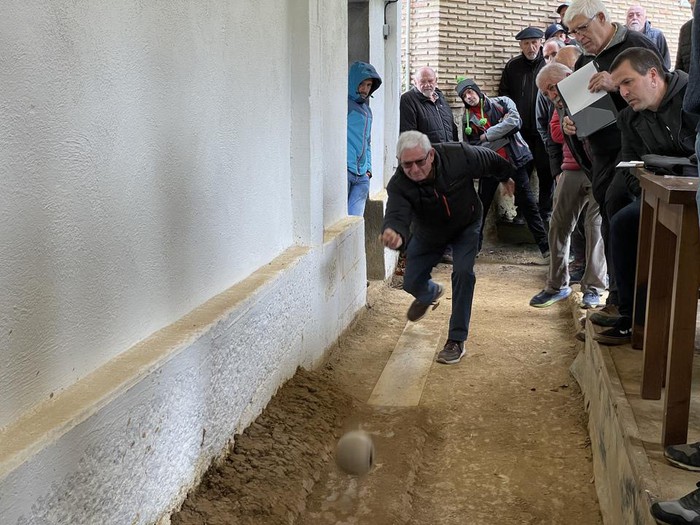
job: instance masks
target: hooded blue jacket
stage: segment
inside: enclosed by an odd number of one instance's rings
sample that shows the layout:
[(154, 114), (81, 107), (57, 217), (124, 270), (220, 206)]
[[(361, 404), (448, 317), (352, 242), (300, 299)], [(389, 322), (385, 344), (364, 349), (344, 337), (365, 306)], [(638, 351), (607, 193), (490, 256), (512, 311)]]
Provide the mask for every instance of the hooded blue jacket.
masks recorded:
[(369, 97), (365, 98), (360, 95), (357, 90), (360, 83), (367, 79), (372, 79), (372, 86), (369, 95), (378, 89), (382, 81), (373, 66), (364, 62), (357, 61), (352, 64), (349, 71), (348, 86), (347, 140), (347, 170), (358, 175), (363, 175), (371, 170), (371, 153), (370, 142), (372, 119), (372, 113), (368, 103)]

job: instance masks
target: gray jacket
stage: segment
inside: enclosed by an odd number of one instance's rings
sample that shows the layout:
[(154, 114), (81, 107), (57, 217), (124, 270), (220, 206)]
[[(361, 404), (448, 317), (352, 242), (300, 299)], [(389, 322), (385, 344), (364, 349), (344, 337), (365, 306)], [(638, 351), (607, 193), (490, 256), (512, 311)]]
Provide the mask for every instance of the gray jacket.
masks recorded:
[[(518, 169), (534, 159), (526, 142), (519, 131), (522, 125), (522, 120), (514, 101), (505, 96), (491, 98), (483, 96), (484, 112), (490, 125), (486, 130), (479, 122), (479, 116), (470, 112), (467, 105), (463, 121), (465, 128), (468, 126), (472, 128), (472, 134), (465, 133), (465, 140), (474, 145), (487, 147), (495, 151), (505, 148), (509, 161)], [(480, 142), (479, 137), (485, 133), (487, 142)]]

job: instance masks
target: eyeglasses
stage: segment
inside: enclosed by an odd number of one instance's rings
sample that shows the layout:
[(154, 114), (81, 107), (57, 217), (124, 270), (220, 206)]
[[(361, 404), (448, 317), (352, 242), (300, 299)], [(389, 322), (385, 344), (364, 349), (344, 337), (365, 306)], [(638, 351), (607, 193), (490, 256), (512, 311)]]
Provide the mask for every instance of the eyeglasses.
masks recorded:
[(587, 32), (591, 22), (597, 15), (597, 12), (596, 14), (589, 18), (588, 17), (588, 22), (585, 24), (581, 25), (577, 28), (569, 30), (569, 34), (572, 35), (582, 34)]
[(419, 167), (423, 167), (425, 164), (430, 153), (430, 151), (421, 159), (420, 159), (412, 161), (406, 161), (400, 162), (401, 168), (405, 171), (410, 169), (414, 164)]

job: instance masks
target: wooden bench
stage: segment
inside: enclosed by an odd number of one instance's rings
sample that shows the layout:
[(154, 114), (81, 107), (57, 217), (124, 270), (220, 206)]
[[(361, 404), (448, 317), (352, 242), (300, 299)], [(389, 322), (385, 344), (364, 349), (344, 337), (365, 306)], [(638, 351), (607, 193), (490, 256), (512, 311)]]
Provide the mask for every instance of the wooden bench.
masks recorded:
[(640, 396), (644, 399), (660, 399), (662, 387), (666, 388), (662, 433), (663, 446), (685, 443), (687, 439), (698, 295), (700, 280), (700, 238), (695, 197), (698, 187), (698, 178), (659, 176), (640, 168), (636, 173), (642, 189), (635, 295), (645, 286), (647, 294), (644, 326), (633, 325), (633, 343), (643, 347), (643, 365)]

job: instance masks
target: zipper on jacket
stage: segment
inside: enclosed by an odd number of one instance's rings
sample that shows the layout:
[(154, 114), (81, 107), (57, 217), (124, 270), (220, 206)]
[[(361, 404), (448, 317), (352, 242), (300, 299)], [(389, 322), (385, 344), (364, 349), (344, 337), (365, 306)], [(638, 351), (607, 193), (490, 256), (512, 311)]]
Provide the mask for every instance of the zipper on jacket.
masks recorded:
[[(676, 146), (677, 144), (674, 137), (672, 130), (667, 126), (669, 125), (664, 125), (664, 126), (667, 130), (669, 134), (670, 139), (673, 146)], [(682, 123), (682, 120), (681, 121)]]
[(360, 173), (360, 166), (364, 159), (366, 155), (366, 142), (367, 128), (369, 121), (369, 113), (366, 108), (363, 108), (362, 114), (364, 118), (363, 130), (362, 137), (362, 150), (357, 160), (357, 169), (358, 175), (365, 175), (362, 173)]
[(443, 195), (438, 194), (437, 190), (435, 188), (434, 191), (435, 195), (438, 200), (442, 199), (448, 217), (451, 217), (451, 213), (446, 197)]

